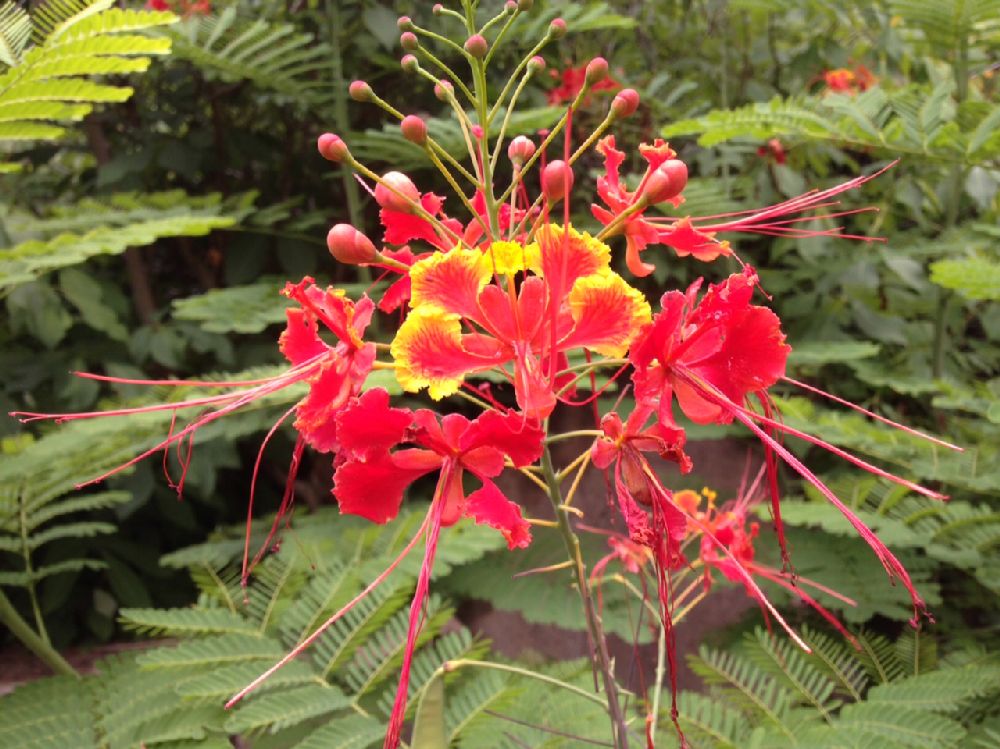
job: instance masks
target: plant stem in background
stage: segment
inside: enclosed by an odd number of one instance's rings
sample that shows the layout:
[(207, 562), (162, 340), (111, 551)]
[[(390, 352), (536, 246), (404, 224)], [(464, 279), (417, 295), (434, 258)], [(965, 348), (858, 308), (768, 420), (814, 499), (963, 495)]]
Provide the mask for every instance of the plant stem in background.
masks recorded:
[(618, 689), (607, 648), (607, 642), (602, 623), (591, 596), (579, 541), (569, 522), (569, 514), (563, 505), (562, 494), (554, 471), (550, 451), (546, 448), (542, 455), (542, 467), (550, 498), (558, 523), (558, 527), (573, 566), (587, 624), (589, 641), (595, 652), (595, 670), (598, 671), (603, 682), (612, 729), (615, 749), (627, 749), (628, 737), (624, 716), (618, 700)]
[[(330, 57), (331, 74), (334, 81), (334, 104), (333, 119), (339, 132), (347, 134), (350, 130), (350, 125), (347, 107), (347, 88), (343, 72), (343, 53), (340, 36), (341, 22), (340, 10), (337, 3), (326, 0), (325, 11), (329, 41), (332, 49)], [(350, 170), (345, 168), (341, 170), (342, 181), (350, 224), (356, 226), (363, 225), (358, 186)], [(372, 281), (370, 268), (363, 266), (357, 266), (358, 279), (361, 283), (368, 284)]]
[(0, 620), (26, 647), (55, 672), (59, 674), (73, 676), (79, 678), (80, 674), (44, 639), (37, 634), (19, 614), (4, 593), (0, 589)]

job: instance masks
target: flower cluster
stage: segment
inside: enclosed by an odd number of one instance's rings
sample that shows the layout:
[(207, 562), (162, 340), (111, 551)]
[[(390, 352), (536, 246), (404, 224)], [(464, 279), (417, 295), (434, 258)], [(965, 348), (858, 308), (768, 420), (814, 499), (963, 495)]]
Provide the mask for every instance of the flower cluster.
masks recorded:
[(829, 92), (844, 94), (855, 94), (866, 91), (878, 82), (876, 77), (864, 64), (857, 64), (854, 69), (842, 68), (828, 70), (823, 73), (823, 80)]
[[(497, 530), (512, 550), (532, 543), (531, 524), (557, 526), (572, 552), (576, 534), (560, 479), (591, 467), (607, 472), (625, 532), (612, 536), (613, 552), (594, 570), (598, 575), (615, 558), (633, 572), (650, 566), (655, 574), (660, 618), (673, 666), (672, 626), (676, 614), (691, 601), (673, 594), (673, 577), (701, 564), (708, 587), (715, 572), (742, 585), (803, 646), (757, 583), (762, 578), (784, 586), (840, 627), (800, 586), (812, 583), (755, 562), (756, 524), (749, 519), (750, 500), (765, 483), (779, 544), (787, 564), (778, 488), (779, 458), (834, 503), (870, 545), (889, 573), (911, 591), (916, 620), (924, 607), (905, 570), (889, 550), (782, 441), (790, 436), (824, 448), (857, 466), (929, 496), (941, 496), (783, 423), (776, 413), (768, 391), (785, 377), (789, 347), (778, 316), (765, 305), (757, 271), (739, 259), (727, 236), (737, 232), (786, 237), (837, 236), (870, 241), (844, 232), (832, 221), (858, 211), (837, 210), (839, 194), (860, 186), (880, 172), (753, 211), (697, 218), (682, 211), (689, 168), (669, 144), (659, 139), (637, 147), (644, 172), (632, 181), (622, 174), (627, 157), (608, 130), (639, 107), (639, 94), (610, 80), (603, 58), (566, 72), (549, 101), (567, 106), (543, 138), (508, 137), (509, 116), (525, 86), (545, 67), (536, 51), (566, 33), (566, 24), (556, 18), (535, 50), (515, 67), (496, 99), (489, 101), (486, 72), (491, 52), (531, 2), (510, 2), (481, 30), (468, 15), (437, 6), (433, 11), (467, 24), (465, 42), (452, 44), (472, 70), (471, 90), (452, 72), (437, 78), (421, 62), (441, 62), (426, 46), (443, 38), (401, 17), (403, 70), (427, 83), (454, 110), (469, 153), (465, 164), (437, 142), (420, 116), (404, 114), (382, 100), (366, 81), (350, 84), (352, 99), (374, 104), (400, 120), (401, 136), (420, 147), (453, 189), (464, 219), (445, 200), (396, 170), (378, 174), (356, 159), (343, 139), (329, 132), (318, 137), (319, 153), (362, 179), (379, 208), (380, 234), (340, 222), (327, 235), (329, 251), (341, 263), (370, 266), (392, 282), (379, 299), (355, 299), (305, 279), (283, 291), (294, 302), (278, 344), (289, 368), (273, 378), (223, 383), (160, 381), (148, 384), (224, 386), (225, 392), (162, 405), (83, 414), (17, 414), (22, 420), (83, 418), (153, 411), (197, 411), (191, 422), (127, 464), (190, 439), (199, 427), (276, 390), (304, 382), (309, 391), (287, 414), (298, 434), (283, 509), (293, 500), (295, 470), (306, 446), (332, 458), (333, 496), (343, 511), (383, 524), (396, 518), (406, 489), (418, 478), (436, 473), (437, 481), (425, 521), (397, 562), (423, 540), (424, 560), (414, 593), (397, 695), (384, 747), (398, 746), (405, 714), (409, 671), (441, 531), (466, 517)], [(679, 413), (694, 424), (743, 424), (765, 447), (765, 466), (744, 498), (720, 509), (712, 497), (671, 491), (649, 457), (664, 458), (684, 474), (693, 467)], [(575, 164), (587, 148), (571, 148), (572, 116), (598, 90), (616, 91), (605, 115), (587, 141), (603, 159), (589, 231), (571, 221)], [(705, 263), (729, 257), (741, 270), (707, 287), (702, 279), (649, 300), (636, 284), (661, 262), (690, 259)], [(587, 439), (579, 459), (557, 473), (549, 453), (550, 417), (557, 407), (594, 406), (595, 427), (575, 434)], [(625, 720), (581, 558), (573, 563), (618, 745), (624, 744)], [(527, 518), (498, 480), (505, 471), (520, 472), (546, 491), (556, 520)], [(391, 369), (402, 391), (459, 404), (462, 412), (393, 405), (388, 390), (366, 385), (370, 372)], [(232, 704), (287, 662), (386, 578), (395, 564), (273, 668), (233, 698)], [(377, 312), (402, 317), (390, 343), (368, 339), (368, 325)], [(623, 396), (611, 407), (597, 399), (613, 382)], [(561, 154), (552, 147), (563, 134)]]

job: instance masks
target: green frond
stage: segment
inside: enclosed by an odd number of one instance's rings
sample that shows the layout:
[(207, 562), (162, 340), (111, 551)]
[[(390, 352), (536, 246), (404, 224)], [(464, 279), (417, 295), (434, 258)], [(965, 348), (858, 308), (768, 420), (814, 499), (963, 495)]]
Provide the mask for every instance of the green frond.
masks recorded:
[[(185, 734), (197, 733), (205, 721), (204, 708), (195, 716), (187, 710), (193, 705), (182, 703), (176, 692), (178, 684), (209, 669), (211, 665), (191, 666), (179, 674), (176, 670), (148, 670), (138, 667), (135, 657), (117, 656), (102, 660), (97, 665), (98, 676), (94, 682), (96, 711), (98, 728), (108, 749), (131, 749), (147, 739), (151, 732), (146, 727), (154, 724), (159, 732), (164, 729), (163, 723), (179, 728), (186, 727)], [(221, 705), (209, 706), (219, 719), (223, 713)]]
[(942, 57), (956, 57), (961, 47), (978, 39), (995, 38), (1000, 30), (1000, 2), (996, 0), (936, 0), (930, 3), (919, 0), (891, 0), (889, 5), (891, 13), (901, 18), (905, 27), (911, 27), (920, 31), (929, 45)]
[(29, 572), (25, 570), (13, 572), (6, 571), (0, 572), (0, 585), (19, 587), (25, 588), (34, 586), (41, 581), (49, 577), (70, 572), (77, 572), (85, 570), (98, 570), (106, 568), (106, 563), (100, 560), (86, 559), (72, 559), (51, 564), (36, 566)]
[(906, 668), (900, 659), (893, 643), (883, 636), (872, 633), (863, 633), (856, 636), (862, 650), (856, 654), (858, 658), (871, 678), (880, 684), (884, 684), (903, 678), (906, 674)]
[[(683, 731), (694, 747), (707, 749), (711, 747), (715, 749), (739, 749), (747, 745), (748, 727), (743, 713), (728, 706), (722, 701), (694, 692), (681, 692), (678, 697), (679, 721)], [(669, 736), (664, 736), (664, 742), (671, 740)], [(671, 726), (663, 732), (673, 732)]]
[(361, 715), (351, 715), (345, 718), (334, 719), (310, 734), (303, 740), (295, 745), (292, 749), (364, 749), (381, 740), (384, 735), (384, 726), (379, 722), (369, 717)]
[(114, 4), (113, 0), (46, 0), (34, 9), (35, 42), (41, 44), (48, 40), (54, 40), (73, 26), (83, 20), (108, 9)]
[(5, 2), (0, 8), (0, 62), (8, 66), (13, 66), (17, 64), (24, 49), (31, 37), (33, 27), (30, 17), (26, 11), (14, 2)]
[[(98, 255), (120, 254), (129, 247), (148, 245), (163, 237), (198, 236), (235, 225), (245, 212), (245, 196), (224, 201), (217, 194), (194, 199), (178, 191), (149, 195), (121, 194), (99, 201), (90, 199), (56, 209), (51, 218), (29, 223), (14, 217), (11, 228), (13, 233), (30, 233), (31, 237), (4, 251), (0, 264), (0, 292), (33, 280), (54, 270), (78, 264)], [(76, 218), (67, 218), (66, 213), (71, 207), (79, 211)], [(82, 231), (64, 230), (76, 224)]]
[(328, 569), (318, 573), (310, 579), (307, 585), (299, 591), (294, 602), (281, 616), (280, 629), (284, 641), (290, 645), (301, 641), (319, 626), (322, 622), (350, 600), (361, 588), (355, 571), (352, 567), (337, 560), (332, 560)]
[(176, 319), (199, 322), (205, 331), (221, 333), (257, 333), (272, 325), (284, 322), (289, 300), (279, 293), (285, 281), (276, 277), (249, 285), (210, 290), (202, 294), (173, 301), (173, 314)]
[[(175, 22), (177, 17), (169, 13), (112, 8), (113, 0), (49, 0), (36, 7), (30, 17), (7, 0), (0, 7), (0, 61), (8, 67), (0, 77), (0, 110), (4, 118), (0, 124), (0, 140), (13, 144), (29, 141), (51, 141), (65, 137), (67, 130), (63, 124), (80, 120), (98, 104), (126, 101), (133, 93), (129, 86), (94, 83), (91, 78), (102, 75), (143, 72), (149, 67), (150, 56), (169, 53), (170, 39), (155, 39), (133, 33)], [(15, 171), (19, 164), (3, 164), (5, 171)], [(29, 46), (31, 36), (35, 45)]]
[[(467, 629), (463, 628), (456, 631), (445, 633), (424, 647), (417, 650), (412, 661), (408, 689), (408, 710), (411, 714), (416, 706), (417, 699), (439, 668), (447, 661), (462, 659), (478, 659), (485, 656), (489, 648), (486, 642), (475, 639)], [(391, 713), (396, 692), (396, 684), (391, 680), (386, 686), (376, 703), (382, 714), (387, 716)]]
[(893, 705), (890, 709), (885, 705), (871, 702), (846, 706), (840, 713), (836, 726), (839, 731), (861, 731), (909, 747), (925, 747), (935, 749), (953, 746), (965, 736), (965, 729), (955, 721), (931, 712)]
[(484, 711), (502, 712), (511, 707), (518, 694), (517, 687), (511, 687), (509, 677), (497, 671), (480, 671), (456, 684), (446, 683), (445, 721), (449, 734), (449, 744), (457, 741), (462, 748), (479, 746), (490, 736), (496, 737), (496, 720)]
[(22, 749), (63, 749), (69, 746), (81, 749), (97, 749), (96, 735), (88, 690), (82, 687), (80, 681), (71, 677), (61, 676), (37, 680), (19, 687), (9, 694), (0, 697), (0, 746)]
[(793, 700), (789, 692), (780, 686), (778, 682), (751, 663), (738, 655), (701, 646), (697, 655), (691, 655), (688, 660), (691, 669), (708, 684), (720, 687), (729, 699), (742, 708), (754, 712), (777, 727), (790, 737), (794, 735), (784, 722)]
[(228, 81), (248, 80), (258, 88), (280, 94), (294, 101), (309, 104), (321, 103), (331, 98), (331, 86), (323, 77), (329, 66), (328, 59), (332, 52), (326, 44), (318, 43), (311, 34), (300, 32), (291, 24), (279, 23), (257, 18), (253, 20), (240, 17), (236, 6), (230, 5), (217, 16), (190, 19), (180, 26), (167, 32), (173, 42), (173, 57), (190, 61), (209, 76), (215, 76)]
[[(253, 661), (216, 665), (201, 674), (185, 680), (176, 686), (176, 693), (184, 699), (209, 701), (218, 704), (222, 704), (261, 674), (270, 664)], [(320, 681), (306, 659), (298, 659), (291, 662), (273, 674), (259, 689), (260, 694), (284, 687), (297, 686)]]
[(16, 551), (23, 548), (32, 551), (49, 542), (75, 538), (89, 538), (101, 534), (113, 533), (116, 529), (114, 525), (102, 522), (81, 521), (79, 522), (67, 523), (51, 527), (33, 534), (22, 543), (20, 539), (0, 536), (0, 551)]
[(263, 560), (255, 569), (250, 583), (244, 593), (244, 607), (246, 615), (257, 625), (258, 631), (262, 633), (271, 629), (282, 611), (290, 605), (292, 600), (305, 582), (305, 571), (299, 566), (278, 555), (273, 555)]
[(166, 668), (175, 669), (211, 665), (215, 667), (228, 663), (262, 660), (279, 660), (284, 653), (280, 644), (269, 638), (241, 633), (228, 633), (180, 642), (177, 646), (154, 649), (138, 656), (137, 661), (144, 668)]
[[(336, 672), (335, 677), (346, 684), (355, 698), (363, 697), (384, 681), (397, 673), (402, 662), (407, 637), (409, 610), (405, 607), (370, 635), (363, 647), (357, 649), (352, 659)], [(445, 623), (453, 617), (454, 609), (445, 605), (440, 597), (431, 594), (424, 607), (424, 620), (415, 643), (416, 649), (438, 634)]]
[(896, 642), (896, 651), (906, 670), (907, 676), (916, 676), (938, 668), (938, 652), (936, 640), (924, 630), (911, 628), (903, 633)]
[(842, 703), (833, 697), (836, 687), (835, 682), (827, 677), (799, 647), (789, 639), (777, 636), (759, 628), (752, 635), (748, 634), (744, 642), (743, 653), (764, 672), (773, 677), (793, 695), (797, 695), (801, 701), (813, 707), (828, 721), (833, 713)]
[(304, 721), (339, 710), (349, 705), (351, 700), (338, 689), (330, 685), (310, 684), (274, 692), (250, 699), (247, 703), (238, 707), (226, 721), (225, 726), (226, 730), (232, 733), (239, 733), (267, 729), (269, 733), (274, 733), (285, 728), (296, 725)]
[(984, 665), (934, 671), (873, 687), (867, 695), (867, 702), (880, 705), (887, 711), (903, 708), (912, 710), (950, 713), (955, 712), (966, 703), (978, 697), (1000, 694), (1000, 665)]
[(313, 646), (315, 656), (322, 667), (320, 672), (326, 677), (340, 669), (367, 640), (369, 636), (386, 622), (409, 601), (411, 592), (408, 586), (387, 587), (388, 581), (366, 597), (323, 633)]
[(802, 627), (801, 635), (813, 651), (812, 655), (815, 666), (822, 671), (836, 683), (838, 691), (856, 701), (860, 701), (869, 683), (863, 663), (857, 659), (855, 650), (841, 638), (827, 635), (808, 627)]
[(184, 608), (180, 609), (147, 609), (123, 608), (118, 611), (119, 618), (125, 628), (149, 636), (184, 636), (231, 633), (253, 633), (256, 629), (253, 624), (243, 617), (227, 609)]

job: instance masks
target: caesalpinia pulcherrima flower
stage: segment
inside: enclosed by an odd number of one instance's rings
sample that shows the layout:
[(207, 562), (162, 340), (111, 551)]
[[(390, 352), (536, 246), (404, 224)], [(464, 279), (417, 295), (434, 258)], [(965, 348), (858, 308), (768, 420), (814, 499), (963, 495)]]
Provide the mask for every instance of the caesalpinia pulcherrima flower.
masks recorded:
[[(456, 46), (473, 72), (472, 90), (451, 70), (443, 81), (422, 66), (440, 60), (423, 46), (442, 39), (405, 16), (400, 21), (403, 71), (425, 81), (454, 113), (469, 154), (464, 162), (437, 142), (421, 117), (399, 113), (362, 80), (350, 84), (351, 98), (378, 106), (401, 121), (401, 136), (422, 150), (454, 191), (449, 203), (396, 169), (379, 174), (355, 159), (343, 138), (326, 132), (317, 139), (322, 156), (356, 173), (378, 204), (381, 236), (338, 222), (326, 237), (332, 256), (342, 263), (371, 266), (393, 281), (378, 302), (319, 287), (309, 278), (284, 288), (293, 305), (277, 345), (290, 366), (275, 377), (230, 382), (139, 381), (84, 374), (102, 381), (223, 388), (223, 392), (164, 404), (76, 414), (17, 413), (25, 421), (187, 411), (197, 415), (126, 466), (163, 449), (188, 445), (178, 492), (197, 428), (293, 384), (307, 383), (309, 392), (280, 418), (263, 443), (293, 414), (297, 436), (281, 513), (293, 502), (295, 472), (306, 446), (329, 456), (339, 509), (384, 524), (397, 517), (406, 489), (421, 476), (438, 475), (424, 523), (392, 564), (286, 656), (228, 701), (233, 705), (302, 651), (389, 576), (402, 559), (423, 541), (424, 559), (416, 582), (398, 687), (383, 747), (397, 748), (404, 723), (410, 669), (441, 531), (465, 518), (497, 530), (512, 550), (531, 544), (531, 524), (555, 526), (565, 543), (592, 645), (595, 676), (601, 680), (616, 748), (627, 746), (627, 721), (576, 534), (572, 495), (589, 466), (606, 471), (625, 534), (611, 532), (613, 552), (594, 567), (595, 579), (616, 559), (634, 573), (653, 565), (658, 617), (675, 686), (674, 620), (700, 600), (694, 586), (676, 593), (674, 584), (696, 566), (704, 568), (697, 585), (708, 588), (715, 573), (740, 584), (807, 650), (761, 590), (758, 578), (782, 585), (848, 635), (800, 586), (822, 586), (792, 576), (781, 524), (778, 467), (783, 461), (839, 508), (888, 569), (911, 592), (916, 617), (924, 607), (902, 565), (848, 507), (782, 443), (785, 437), (805, 440), (874, 474), (931, 497), (941, 496), (780, 421), (768, 392), (780, 380), (832, 398), (785, 375), (789, 347), (776, 313), (753, 300), (764, 299), (756, 272), (748, 265), (702, 292), (703, 281), (661, 294), (657, 308), (617, 270), (622, 264), (632, 277), (648, 276), (655, 267), (648, 259), (692, 258), (705, 263), (736, 254), (723, 234), (740, 232), (796, 238), (831, 236), (870, 240), (833, 228), (804, 228), (800, 222), (842, 218), (860, 210), (835, 210), (839, 196), (882, 173), (864, 176), (754, 211), (696, 218), (682, 213), (689, 168), (662, 139), (638, 147), (647, 167), (634, 190), (627, 187), (620, 171), (626, 156), (608, 130), (639, 107), (639, 95), (629, 88), (617, 91), (596, 131), (585, 139), (604, 158), (604, 173), (597, 179), (593, 234), (572, 224), (571, 205), (579, 188), (573, 167), (587, 148), (571, 148), (572, 116), (595, 90), (615, 88), (602, 57), (590, 61), (565, 95), (566, 109), (539, 143), (521, 133), (508, 141), (509, 117), (526, 85), (546, 66), (536, 53), (517, 64), (492, 102), (485, 84), (491, 47), (530, 5), (530, 0), (509, 1), (498, 16), (477, 29), (472, 11), (464, 15), (468, 35)], [(663, 458), (684, 474), (692, 467), (678, 410), (696, 424), (742, 423), (765, 448), (765, 468), (742, 498), (722, 508), (690, 492), (671, 492), (652, 458)], [(754, 560), (757, 529), (748, 512), (764, 476), (785, 569), (771, 569)], [(426, 392), (437, 402), (456, 395), (475, 416), (392, 405), (388, 390), (365, 386), (370, 371), (392, 368), (403, 392)], [(520, 471), (546, 491), (556, 520), (527, 517), (495, 480), (505, 471)], [(560, 404), (593, 406), (594, 429), (552, 435), (550, 417)], [(557, 472), (547, 445), (553, 440), (583, 436), (589, 440), (576, 460)], [(376, 310), (402, 317), (390, 343), (364, 339)], [(601, 415), (597, 397), (614, 383), (620, 401)], [(566, 23), (555, 19), (541, 42), (555, 41), (566, 33)], [(657, 715), (646, 713), (647, 743), (652, 747)], [(578, 477), (567, 494), (560, 482), (575, 470)], [(665, 256), (648, 253), (657, 244), (674, 250)], [(253, 570), (246, 548), (243, 581)], [(682, 744), (674, 688), (673, 717)], [(251, 503), (261, 455), (251, 477)], [(562, 135), (561, 154), (550, 147)]]

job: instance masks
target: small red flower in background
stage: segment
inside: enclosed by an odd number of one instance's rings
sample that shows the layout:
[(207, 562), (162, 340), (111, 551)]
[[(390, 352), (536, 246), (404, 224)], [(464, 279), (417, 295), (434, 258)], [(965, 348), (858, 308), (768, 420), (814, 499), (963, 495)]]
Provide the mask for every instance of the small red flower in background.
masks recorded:
[(196, 15), (209, 15), (212, 11), (212, 5), (210, 0), (148, 0), (146, 6), (148, 10), (171, 12), (177, 13), (185, 17)]
[[(549, 75), (560, 83), (557, 86), (549, 90), (546, 95), (547, 103), (556, 106), (573, 101), (583, 88), (587, 73), (587, 64), (574, 67), (567, 67), (561, 71), (551, 70)], [(616, 81), (609, 76), (593, 84), (590, 88), (590, 92), (609, 91), (621, 89), (621, 84)]]
[(843, 68), (828, 70), (823, 73), (823, 80), (828, 90), (835, 93), (852, 94), (866, 91), (877, 83), (877, 79), (871, 71), (863, 64), (859, 64), (853, 69)]
[(787, 155), (783, 145), (780, 140), (775, 137), (767, 141), (766, 145), (760, 146), (757, 150), (758, 156), (772, 160), (776, 163), (782, 165), (786, 163), (787, 159)]

